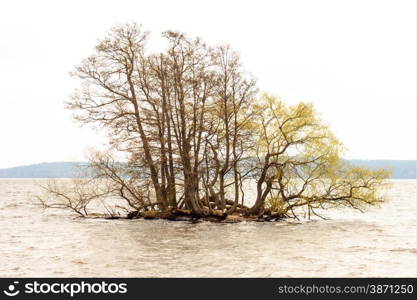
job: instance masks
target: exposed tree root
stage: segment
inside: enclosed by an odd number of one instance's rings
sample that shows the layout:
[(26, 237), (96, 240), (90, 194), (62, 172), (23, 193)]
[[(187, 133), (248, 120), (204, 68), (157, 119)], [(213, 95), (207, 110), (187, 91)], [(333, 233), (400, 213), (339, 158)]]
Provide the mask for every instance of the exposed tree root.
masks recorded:
[(232, 214), (228, 214), (222, 211), (218, 210), (212, 210), (211, 213), (205, 216), (200, 216), (193, 214), (190, 210), (182, 209), (170, 209), (172, 210), (160, 211), (156, 210), (140, 211), (132, 211), (127, 214), (126, 219), (144, 219), (148, 220), (163, 219), (173, 221), (189, 221), (194, 222), (203, 221), (207, 221), (219, 223), (236, 223), (244, 221), (252, 221), (263, 222), (268, 221), (268, 222), (281, 220), (287, 217), (286, 215), (278, 213), (270, 213), (258, 216), (259, 215), (253, 215), (247, 214), (246, 210), (242, 211), (246, 213), (243, 213), (239, 210)]

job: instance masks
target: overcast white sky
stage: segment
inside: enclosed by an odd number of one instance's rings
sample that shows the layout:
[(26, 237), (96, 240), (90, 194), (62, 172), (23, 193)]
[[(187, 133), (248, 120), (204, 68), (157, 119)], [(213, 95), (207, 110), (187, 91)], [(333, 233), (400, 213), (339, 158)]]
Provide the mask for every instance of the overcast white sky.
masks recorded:
[(154, 0), (138, 1), (85, 1), (38, 1), (0, 1), (0, 168), (49, 161), (82, 160), (87, 147), (98, 146), (105, 141), (97, 132), (85, 127), (80, 128), (63, 108), (63, 102), (71, 93), (76, 84), (68, 74), (81, 59), (89, 55), (97, 40), (116, 22), (136, 21), (152, 32), (151, 44), (157, 47), (161, 31), (168, 29), (180, 30), (201, 37), (210, 43), (227, 42), (241, 53), (245, 67), (257, 77), (260, 89), (277, 95), (291, 103), (302, 101), (313, 102), (337, 135), (349, 149), (346, 158), (383, 159), (416, 159), (416, 0), (370, 0), (320, 1), (316, 0), (254, 1), (158, 1)]

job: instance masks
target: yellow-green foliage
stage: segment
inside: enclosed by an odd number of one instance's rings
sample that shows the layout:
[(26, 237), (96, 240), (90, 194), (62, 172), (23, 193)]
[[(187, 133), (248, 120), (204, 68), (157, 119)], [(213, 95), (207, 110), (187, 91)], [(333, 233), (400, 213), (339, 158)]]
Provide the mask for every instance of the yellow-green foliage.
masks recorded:
[(270, 209), (272, 211), (270, 212), (282, 214), (286, 213), (286, 203), (279, 197), (269, 197), (266, 203), (266, 207)]
[(257, 154), (268, 169), (268, 179), (274, 184), (266, 204), (274, 211), (286, 212), (295, 207), (306, 206), (310, 208), (325, 208), (331, 206), (349, 206), (360, 210), (370, 205), (376, 205), (384, 200), (378, 190), (389, 176), (389, 172), (385, 170), (370, 170), (365, 168), (353, 167), (346, 165), (341, 158), (345, 148), (316, 113), (312, 104), (302, 102), (295, 105), (286, 105), (276, 97), (264, 93), (255, 106), (263, 111), (254, 127), (259, 135), (259, 141), (257, 149)]

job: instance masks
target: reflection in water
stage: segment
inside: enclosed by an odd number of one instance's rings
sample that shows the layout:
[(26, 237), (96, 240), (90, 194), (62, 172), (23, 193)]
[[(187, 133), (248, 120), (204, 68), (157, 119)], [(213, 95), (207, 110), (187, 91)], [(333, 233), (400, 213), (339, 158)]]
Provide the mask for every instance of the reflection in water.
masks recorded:
[(366, 214), (344, 210), (325, 212), (330, 219), (299, 222), (221, 224), (204, 222), (195, 224), (164, 221), (80, 219), (67, 212), (58, 210), (43, 210), (36, 206), (35, 194), (40, 191), (33, 180), (0, 180), (0, 276), (44, 276), (151, 277), (222, 277), (226, 276), (245, 277), (300, 277), (349, 276), (353, 277), (382, 276), (416, 276), (416, 180), (395, 180), (390, 192), (391, 200), (380, 208), (375, 208)]

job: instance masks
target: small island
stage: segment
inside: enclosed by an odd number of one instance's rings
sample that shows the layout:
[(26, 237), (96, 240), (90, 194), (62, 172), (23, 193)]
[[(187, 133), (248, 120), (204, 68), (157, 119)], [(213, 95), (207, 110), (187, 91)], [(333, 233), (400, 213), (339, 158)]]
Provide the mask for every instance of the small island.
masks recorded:
[[(363, 211), (369, 206), (377, 205), (385, 200), (379, 191), (390, 173), (383, 169), (370, 169), (349, 165), (342, 158), (344, 146), (334, 135), (310, 103), (286, 104), (277, 96), (259, 92), (255, 78), (243, 68), (239, 54), (228, 45), (207, 46), (201, 39), (188, 36), (180, 32), (168, 31), (162, 33), (168, 44), (164, 51), (152, 53), (146, 49), (149, 33), (135, 23), (116, 26), (109, 31), (106, 37), (99, 41), (92, 54), (77, 65), (72, 75), (79, 83), (79, 87), (66, 103), (66, 107), (74, 112), (74, 118), (83, 124), (92, 124), (108, 134), (108, 149), (90, 152), (88, 170), (89, 178), (66, 181), (51, 180), (43, 186), (45, 193), (38, 198), (45, 207), (69, 209), (81, 217), (98, 216), (88, 210), (99, 202), (106, 210), (102, 216), (109, 218), (133, 218), (179, 220), (204, 220), (220, 222), (257, 221), (275, 221), (287, 218), (298, 218), (297, 212), (301, 209), (309, 216), (321, 216), (318, 210), (339, 207), (348, 207)], [(256, 190), (256, 199), (247, 199), (244, 185), (252, 185)], [(123, 217), (117, 210), (126, 211)]]

